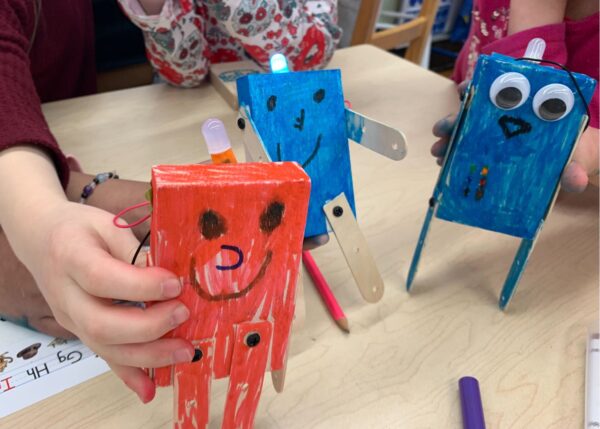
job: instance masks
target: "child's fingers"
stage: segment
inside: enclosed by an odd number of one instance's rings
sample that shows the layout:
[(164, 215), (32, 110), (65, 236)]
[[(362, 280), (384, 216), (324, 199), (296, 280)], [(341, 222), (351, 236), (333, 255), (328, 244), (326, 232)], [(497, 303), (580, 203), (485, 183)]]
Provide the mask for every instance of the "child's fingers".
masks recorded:
[[(139, 242), (131, 229), (123, 229), (115, 227), (114, 223), (100, 222), (96, 226), (104, 242), (108, 247), (109, 253), (123, 262), (130, 263), (136, 250), (139, 246)], [(119, 223), (122, 224), (127, 224), (124, 220), (120, 218)]]
[(147, 266), (147, 259), (149, 251), (149, 247), (142, 247), (139, 252), (135, 260), (135, 266), (139, 267), (140, 268), (146, 268)]
[(91, 295), (104, 298), (133, 301), (157, 301), (175, 298), (181, 293), (181, 282), (169, 272), (160, 268), (146, 268), (142, 269), (120, 261), (114, 258), (97, 246), (74, 249), (73, 261), (70, 276), (87, 292)]
[(436, 137), (444, 138), (448, 138), (450, 135), (454, 126), (456, 118), (456, 115), (448, 115), (448, 116), (436, 122), (433, 127), (432, 132)]
[(103, 303), (89, 296), (82, 289), (75, 289), (70, 299), (68, 311), (69, 316), (76, 326), (76, 334), (85, 340), (99, 344), (118, 344), (141, 343), (155, 340), (181, 324), (189, 318), (189, 310), (180, 302), (175, 300), (160, 302), (146, 308)]
[(459, 84), (457, 86), (457, 90), (461, 99), (463, 98), (466, 90), (470, 81), (468, 80), (464, 80)]
[(561, 180), (561, 185), (566, 191), (571, 192), (579, 193), (584, 191), (588, 184), (589, 180), (588, 176), (584, 168), (577, 162), (573, 161), (566, 167), (563, 173)]
[(439, 158), (443, 158), (445, 155), (448, 146), (449, 140), (447, 137), (446, 138), (442, 138), (435, 142), (432, 146), (430, 150), (432, 155), (435, 157)]
[(161, 339), (155, 341), (142, 344), (128, 344), (100, 347), (100, 351), (104, 359), (113, 363), (130, 366), (148, 368), (158, 368), (180, 363), (187, 363), (191, 362), (194, 356), (194, 348), (190, 343), (182, 339)]
[(51, 336), (60, 338), (65, 339), (71, 339), (76, 338), (75, 335), (63, 327), (57, 322), (53, 316), (43, 316), (45, 317), (34, 318), (29, 320), (29, 326), (38, 331)]
[(154, 398), (156, 389), (154, 384), (150, 378), (142, 369), (138, 368), (119, 365), (117, 364), (109, 363), (110, 367), (113, 371), (130, 389), (136, 393), (142, 403), (148, 403)]

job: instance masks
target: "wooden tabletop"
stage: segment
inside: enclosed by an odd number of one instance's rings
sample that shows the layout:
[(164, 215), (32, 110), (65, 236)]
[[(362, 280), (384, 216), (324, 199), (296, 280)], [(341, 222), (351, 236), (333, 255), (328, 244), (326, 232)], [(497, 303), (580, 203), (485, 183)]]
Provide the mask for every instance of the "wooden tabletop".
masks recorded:
[[(584, 400), (585, 342), (588, 327), (598, 318), (598, 189), (593, 187), (582, 195), (561, 195), (543, 230), (513, 301), (505, 313), (497, 309), (498, 296), (520, 240), (435, 219), (412, 293), (405, 292), (406, 274), (439, 169), (428, 150), (434, 139), (430, 131), (434, 121), (457, 109), (458, 100), (452, 82), (375, 48), (363, 46), (337, 51), (330, 67), (341, 67), (345, 94), (355, 110), (405, 131), (409, 144), (408, 157), (400, 162), (389, 161), (351, 143), (351, 152), (358, 218), (385, 281), (385, 295), (377, 305), (363, 302), (335, 240), (313, 253), (350, 321), (351, 335), (343, 334), (332, 321), (308, 279), (304, 281), (307, 313), (304, 328), (294, 333), (284, 393), (276, 394), (267, 377), (255, 423), (255, 428), (407, 428), (462, 428), (457, 379), (468, 374), (479, 379), (488, 428), (581, 428), (583, 421)], [(200, 136), (200, 124), (209, 116), (225, 120), (239, 152), (239, 137), (234, 113), (209, 85), (187, 91), (156, 85), (48, 104), (43, 107), (52, 129), (65, 151), (77, 155), (89, 173), (116, 169), (122, 177), (147, 180), (151, 164), (196, 162), (208, 158)], [(106, 374), (1, 420), (0, 428), (170, 428), (172, 413), (172, 389), (162, 388), (153, 402), (143, 406), (113, 374)], [(219, 428), (227, 382), (220, 380), (212, 385), (211, 427)]]

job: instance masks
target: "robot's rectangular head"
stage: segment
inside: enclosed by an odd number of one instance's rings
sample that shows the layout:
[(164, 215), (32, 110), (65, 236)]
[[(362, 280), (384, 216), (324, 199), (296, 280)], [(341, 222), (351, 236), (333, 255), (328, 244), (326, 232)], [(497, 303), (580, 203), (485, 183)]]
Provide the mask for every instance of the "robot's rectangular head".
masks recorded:
[(325, 203), (344, 192), (354, 211), (354, 197), (346, 125), (344, 101), (339, 70), (296, 72), (248, 75), (237, 80), (237, 92), (240, 106), (247, 106), (269, 156), (274, 161), (294, 161), (299, 163), (311, 178), (312, 186), (310, 203), (305, 235), (312, 236), (328, 232), (322, 207)]
[[(532, 238), (542, 223), (551, 204), (563, 170), (572, 152), (586, 114), (586, 105), (592, 97), (596, 82), (587, 76), (573, 73), (572, 77), (566, 71), (533, 62), (515, 59), (495, 54), (491, 56), (482, 55), (479, 59), (472, 82), (468, 90), (437, 189), (438, 197), (437, 217), (448, 220), (525, 238)], [(581, 95), (577, 89), (573, 79), (577, 82)]]

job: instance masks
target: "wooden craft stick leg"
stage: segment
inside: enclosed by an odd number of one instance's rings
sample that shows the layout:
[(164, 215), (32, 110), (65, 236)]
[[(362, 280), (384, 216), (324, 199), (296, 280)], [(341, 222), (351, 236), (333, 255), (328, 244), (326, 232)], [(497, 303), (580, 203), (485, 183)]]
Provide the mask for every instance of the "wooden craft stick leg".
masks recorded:
[(292, 324), (292, 332), (299, 332), (303, 327), (305, 322), (306, 316), (306, 303), (304, 293), (303, 278), (303, 274), (302, 269), (298, 269), (298, 279), (296, 285), (296, 301), (293, 321)]
[(249, 429), (253, 427), (254, 418), (260, 397), (269, 353), (272, 334), (272, 323), (267, 321), (249, 322), (237, 325), (231, 366), (229, 383), (224, 415), (222, 429)]
[(536, 241), (537, 235), (532, 239), (523, 239), (511, 267), (504, 284), (499, 301), (499, 306), (501, 310), (505, 310), (516, 290), (517, 285), (523, 273)]
[(175, 418), (174, 427), (178, 429), (202, 429), (207, 427), (209, 420), (210, 391), (212, 375), (214, 348), (212, 339), (192, 341), (196, 351), (193, 362), (174, 365), (174, 414)]
[(285, 380), (287, 368), (287, 364), (288, 354), (286, 353), (283, 364), (283, 368), (276, 370), (271, 370), (271, 377), (274, 388), (277, 393), (281, 393), (283, 390), (285, 384)]
[(154, 382), (157, 387), (162, 387), (171, 386), (173, 381), (173, 366), (167, 366), (169, 367), (164, 367), (152, 369), (148, 370), (148, 375), (152, 378)]
[(431, 203), (426, 215), (415, 251), (412, 259), (407, 278), (406, 287), (407, 291), (410, 292), (413, 282), (417, 272), (420, 259), (425, 243), (428, 232), (434, 212), (434, 205)]
[[(292, 322), (292, 332), (297, 332), (301, 330), (304, 325), (306, 313), (306, 308), (303, 287), (303, 276), (301, 268), (298, 272), (298, 277), (296, 289), (296, 304), (294, 314), (294, 318)], [(274, 388), (277, 393), (281, 393), (284, 387), (285, 381), (288, 354), (286, 352), (285, 354), (282, 368), (278, 370), (271, 370), (271, 377)]]
[(349, 204), (343, 192), (322, 207), (343, 253), (361, 294), (366, 301), (371, 303), (379, 301), (383, 295), (384, 287), (382, 279), (364, 236), (360, 230)]

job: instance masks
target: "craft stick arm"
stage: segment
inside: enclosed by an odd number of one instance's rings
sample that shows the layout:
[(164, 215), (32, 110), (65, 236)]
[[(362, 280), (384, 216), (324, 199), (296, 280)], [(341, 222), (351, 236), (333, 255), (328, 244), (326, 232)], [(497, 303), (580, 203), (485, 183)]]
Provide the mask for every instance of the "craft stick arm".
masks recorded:
[(251, 160), (257, 162), (270, 162), (271, 160), (262, 142), (263, 141), (251, 117), (249, 109), (247, 105), (241, 105), (239, 109), (238, 126), (242, 132), (245, 149)]
[(346, 196), (342, 193), (323, 206), (323, 210), (338, 242), (362, 296), (366, 301), (372, 303), (377, 302), (382, 298), (384, 290), (384, 283), (368, 245), (367, 241), (362, 233), (352, 212)]
[(349, 139), (379, 154), (396, 161), (402, 160), (407, 155), (407, 148), (406, 137), (401, 131), (384, 124), (361, 114), (350, 109), (345, 108), (346, 122), (346, 131)]

